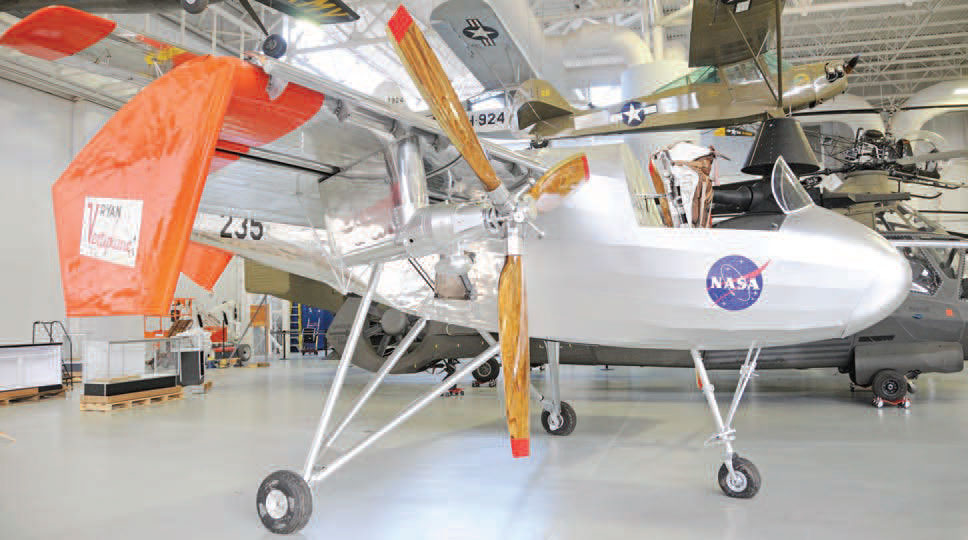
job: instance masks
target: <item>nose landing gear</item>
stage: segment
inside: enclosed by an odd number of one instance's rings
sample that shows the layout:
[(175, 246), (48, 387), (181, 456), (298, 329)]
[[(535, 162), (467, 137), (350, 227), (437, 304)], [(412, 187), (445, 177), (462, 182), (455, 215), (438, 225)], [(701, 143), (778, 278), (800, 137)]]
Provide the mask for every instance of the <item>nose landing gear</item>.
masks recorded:
[(724, 494), (734, 498), (753, 498), (758, 492), (761, 485), (761, 479), (759, 471), (751, 461), (736, 454), (732, 445), (736, 432), (731, 425), (747, 385), (754, 374), (760, 350), (754, 343), (749, 350), (745, 361), (740, 370), (740, 376), (727, 417), (724, 421), (714, 395), (714, 388), (709, 379), (700, 350), (692, 350), (691, 354), (694, 361), (697, 377), (697, 383), (705, 398), (712, 414), (714, 422), (718, 431), (707, 441), (707, 445), (714, 444), (723, 445), (725, 459), (718, 472), (718, 483)]

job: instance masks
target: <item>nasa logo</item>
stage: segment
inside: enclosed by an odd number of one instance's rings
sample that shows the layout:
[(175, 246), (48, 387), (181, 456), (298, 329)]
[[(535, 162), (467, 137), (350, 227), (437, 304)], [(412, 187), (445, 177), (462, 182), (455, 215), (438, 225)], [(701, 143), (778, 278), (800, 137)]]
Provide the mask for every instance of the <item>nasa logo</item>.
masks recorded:
[(753, 305), (762, 294), (764, 282), (763, 273), (770, 261), (758, 267), (752, 260), (740, 255), (728, 255), (717, 260), (711, 267), (707, 275), (706, 282), (707, 293), (715, 305), (730, 311), (737, 311), (746, 309)]

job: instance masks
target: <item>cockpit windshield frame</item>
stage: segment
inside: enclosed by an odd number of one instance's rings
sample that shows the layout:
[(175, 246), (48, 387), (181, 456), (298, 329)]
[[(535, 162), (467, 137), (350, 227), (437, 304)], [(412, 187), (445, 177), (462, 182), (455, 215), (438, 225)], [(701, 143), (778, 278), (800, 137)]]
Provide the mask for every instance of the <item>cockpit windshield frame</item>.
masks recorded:
[(793, 214), (815, 205), (812, 199), (781, 155), (777, 160), (772, 171), (771, 180), (771, 189), (775, 200), (782, 211), (786, 214)]

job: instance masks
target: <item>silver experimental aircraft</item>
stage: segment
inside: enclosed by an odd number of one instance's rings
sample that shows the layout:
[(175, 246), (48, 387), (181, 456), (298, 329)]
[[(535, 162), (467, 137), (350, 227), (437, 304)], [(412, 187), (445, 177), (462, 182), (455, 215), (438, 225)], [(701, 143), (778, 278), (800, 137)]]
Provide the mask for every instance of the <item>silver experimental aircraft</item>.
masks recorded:
[[(381, 101), (259, 54), (241, 58), (197, 56), (151, 39), (89, 16), (68, 27), (59, 24), (68, 8), (50, 7), (32, 14), (0, 36), (0, 47), (116, 79), (141, 80), (124, 68), (155, 57), (174, 60), (168, 70), (129, 100), (84, 147), (54, 185), (53, 196), (67, 316), (167, 313), (180, 271), (203, 284), (212, 284), (233, 253), (363, 296), (326, 402), (303, 470), (269, 474), (256, 493), (261, 521), (274, 533), (301, 530), (312, 512), (311, 484), (319, 483), (421, 409), (452, 384), (450, 378), (431, 389), (392, 420), (319, 468), (317, 464), (430, 319), (498, 333), (501, 339), (461, 367), (452, 377), (461, 379), (500, 352), (513, 456), (529, 454), (529, 335), (548, 341), (552, 396), (541, 399), (552, 432), (575, 420), (563, 414), (558, 395), (556, 343), (560, 340), (625, 347), (659, 347), (689, 350), (717, 430), (711, 439), (725, 448), (717, 482), (728, 497), (754, 497), (762, 482), (754, 464), (734, 453), (731, 423), (761, 347), (841, 337), (859, 331), (894, 311), (908, 294), (910, 267), (886, 240), (861, 224), (814, 205), (782, 159), (772, 171), (770, 192), (782, 214), (763, 229), (664, 225), (660, 199), (645, 167), (622, 145), (596, 146), (572, 156), (559, 149), (517, 153), (477, 139), (435, 55), (402, 5), (388, 22), (388, 33), (434, 113), (435, 120), (392, 108)], [(375, 301), (420, 318), (334, 429), (331, 420), (368, 308)], [(702, 350), (750, 349), (730, 411), (722, 417), (706, 372)], [(596, 314), (586, 320), (571, 316), (575, 311)]]

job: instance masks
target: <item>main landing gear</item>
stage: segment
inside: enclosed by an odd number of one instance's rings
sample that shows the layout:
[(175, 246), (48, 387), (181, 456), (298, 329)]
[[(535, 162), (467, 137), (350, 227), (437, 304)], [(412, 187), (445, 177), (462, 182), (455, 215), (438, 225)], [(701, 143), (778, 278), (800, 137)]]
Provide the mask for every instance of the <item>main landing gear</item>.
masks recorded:
[(428, 320), (421, 318), (409, 330), (403, 340), (361, 392), (347, 414), (333, 430), (329, 429), (330, 421), (356, 347), (382, 271), (382, 263), (372, 266), (368, 288), (360, 303), (330, 389), (327, 395), (311, 447), (301, 474), (290, 471), (276, 471), (265, 478), (257, 493), (257, 511), (262, 522), (271, 533), (286, 534), (301, 530), (308, 522), (312, 509), (311, 487), (325, 479), (375, 442), (425, 407), (457, 381), (465, 377), (499, 352), (499, 346), (495, 344), (461, 367), (452, 375), (426, 392), (385, 425), (365, 437), (353, 446), (321, 468), (317, 467), (317, 463), (368, 400), (424, 328)]
[[(546, 396), (541, 394), (535, 387), (532, 380), (530, 391), (532, 398), (542, 406), (541, 423), (547, 433), (558, 436), (568, 436), (573, 432), (577, 424), (577, 414), (569, 403), (561, 401), (560, 396), (559, 356), (560, 342), (546, 340), (545, 345), (548, 359), (550, 395)], [(480, 335), (493, 347), (498, 344), (491, 335), (483, 330), (479, 330)]]
[(706, 441), (707, 445), (715, 444), (722, 445), (724, 450), (724, 462), (718, 473), (718, 482), (721, 489), (727, 496), (737, 498), (751, 498), (756, 495), (762, 485), (759, 471), (750, 460), (740, 457), (733, 449), (732, 442), (735, 438), (735, 430), (731, 425), (747, 385), (754, 373), (760, 350), (755, 344), (750, 349), (740, 371), (740, 376), (725, 423), (715, 399), (714, 388), (709, 379), (701, 352), (695, 349), (691, 351), (697, 375), (697, 383), (705, 398), (712, 414), (717, 432)]
[(537, 400), (544, 410), (541, 415), (541, 424), (547, 433), (558, 436), (567, 436), (573, 432), (577, 424), (577, 415), (572, 406), (566, 402), (561, 401), (560, 396), (559, 357), (560, 345), (557, 341), (544, 341), (548, 357), (550, 396), (543, 396), (532, 384), (531, 389), (532, 396)]

